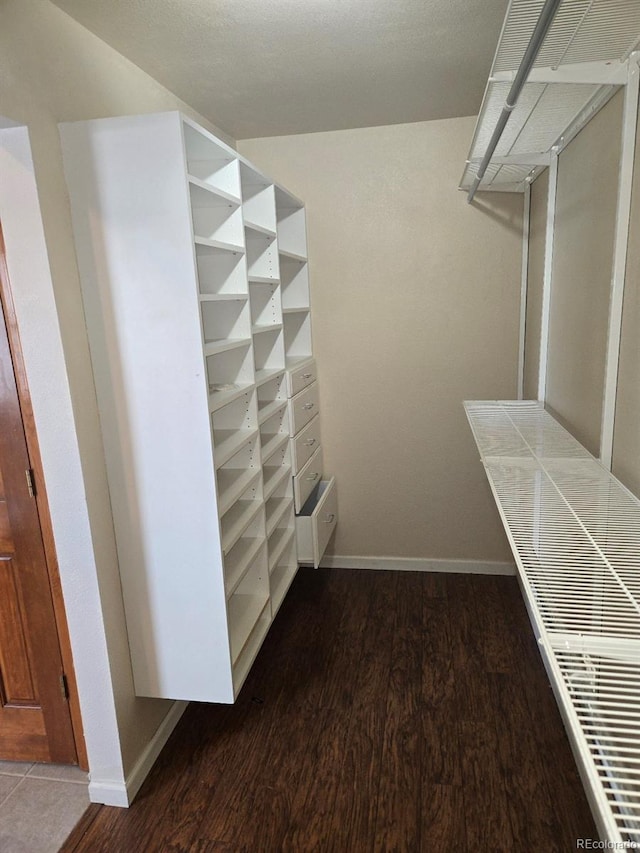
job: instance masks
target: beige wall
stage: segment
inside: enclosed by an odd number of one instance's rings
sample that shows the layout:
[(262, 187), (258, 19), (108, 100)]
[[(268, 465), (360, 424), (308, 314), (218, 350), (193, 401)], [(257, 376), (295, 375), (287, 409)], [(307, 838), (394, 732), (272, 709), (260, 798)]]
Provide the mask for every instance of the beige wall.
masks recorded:
[[(71, 394), (100, 592), (125, 774), (129, 772), (171, 704), (134, 697), (100, 432), (81, 299), (57, 126), (57, 122), (121, 114), (180, 109), (202, 121), (189, 107), (46, 0), (2, 0), (0, 30), (0, 116), (28, 125)], [(81, 573), (91, 567), (60, 565), (64, 589), (65, 573)], [(69, 601), (67, 607), (82, 608), (83, 601)]]
[(515, 398), (516, 390), (521, 253), (522, 195), (484, 194), (475, 207), (456, 188), (474, 126), (473, 118), (241, 141), (238, 150), (307, 202), (315, 351), (318, 359), (326, 470), (337, 476), (341, 516), (333, 548), (334, 554), (507, 561), (511, 557), (462, 408), (463, 399)]
[(640, 125), (637, 134), (632, 195), (632, 202), (623, 309), (622, 328), (615, 420), (613, 454), (613, 473), (640, 498)]
[(547, 168), (531, 185), (529, 232), (525, 342), (523, 398), (537, 400), (538, 392), (542, 299), (543, 289), (548, 191), (549, 187), (549, 173)]
[(623, 96), (621, 91), (609, 102), (566, 148), (559, 157), (547, 374), (547, 406), (594, 455), (599, 455), (610, 290), (617, 197)]

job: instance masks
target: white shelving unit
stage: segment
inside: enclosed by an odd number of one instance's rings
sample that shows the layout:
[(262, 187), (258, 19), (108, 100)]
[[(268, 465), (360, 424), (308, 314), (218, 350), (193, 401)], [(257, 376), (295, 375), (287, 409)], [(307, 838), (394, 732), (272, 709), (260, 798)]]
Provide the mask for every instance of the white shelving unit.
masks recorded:
[(296, 535), (299, 561), (317, 567), (337, 524), (338, 511), (335, 479), (323, 480), (323, 454), (321, 444), (318, 386), (315, 362), (313, 357), (305, 211), (303, 203), (281, 187), (276, 187), (275, 196), (284, 347), (286, 370), (287, 417), (290, 437), (287, 460), (293, 476), (293, 503), (296, 514)]
[(311, 337), (304, 206), (221, 141), (177, 112), (72, 123), (60, 126), (103, 435), (136, 692), (142, 696), (233, 703), (298, 568), (292, 463), (290, 390), (301, 382), (287, 369), (311, 358)]
[(282, 294), (282, 310), (284, 330), (284, 345), (287, 367), (292, 368), (301, 361), (312, 357), (312, 350), (306, 228), (305, 210), (302, 202), (278, 186), (275, 193), (278, 247)]

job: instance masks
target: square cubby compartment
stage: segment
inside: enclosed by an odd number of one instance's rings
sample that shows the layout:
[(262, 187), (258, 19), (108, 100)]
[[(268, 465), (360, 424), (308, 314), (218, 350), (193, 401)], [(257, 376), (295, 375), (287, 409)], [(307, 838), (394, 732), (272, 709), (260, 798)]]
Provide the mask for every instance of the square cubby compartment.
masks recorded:
[(305, 215), (305, 209), (299, 205), (291, 206), (284, 201), (278, 205), (277, 216), (277, 229), (279, 249), (296, 256), (306, 256), (307, 250)]
[(264, 514), (263, 510), (254, 515), (242, 533), (226, 553), (224, 559), (225, 588), (229, 596), (241, 580), (244, 574), (259, 551), (265, 545), (265, 533)]
[(282, 309), (295, 308), (308, 308), (310, 303), (308, 269), (307, 263), (282, 256), (280, 260), (281, 292)]
[(252, 648), (252, 638), (256, 630), (260, 631), (259, 621), (269, 602), (269, 586), (268, 563), (265, 544), (264, 542), (229, 598), (227, 604), (229, 634), (232, 662), (234, 667), (247, 652), (253, 657), (257, 650)]
[(257, 228), (275, 235), (276, 231), (276, 224), (274, 187), (261, 175), (246, 164), (241, 162), (240, 167), (244, 221), (247, 226)]
[[(292, 481), (290, 477), (286, 477), (281, 480), (273, 490), (265, 504), (266, 518), (266, 528), (268, 537), (283, 521), (283, 519), (293, 519), (293, 496)], [(285, 526), (289, 526), (290, 521), (287, 521)]]
[(242, 212), (239, 204), (227, 200), (197, 185), (190, 183), (189, 187), (194, 237), (240, 247), (244, 246), (244, 234)]
[(276, 237), (247, 231), (246, 239), (247, 268), (249, 280), (270, 282), (279, 280), (279, 268)]
[(311, 320), (309, 310), (304, 311), (297, 311), (284, 314), (284, 339), (285, 351), (287, 359), (297, 359), (311, 356), (312, 352), (311, 329)]
[(204, 342), (211, 343), (229, 341), (249, 340), (251, 336), (250, 321), (250, 311), (247, 297), (240, 296), (236, 299), (217, 301), (201, 301), (201, 312)]
[(221, 541), (223, 553), (227, 554), (235, 545), (256, 517), (260, 516), (262, 525), (264, 521), (264, 505), (262, 499), (262, 477), (258, 475), (251, 480), (248, 487), (221, 517)]
[(185, 121), (183, 125), (186, 157), (188, 174), (214, 190), (240, 201), (240, 178), (238, 162), (234, 153)]
[(267, 327), (278, 325), (282, 323), (282, 308), (280, 296), (280, 286), (276, 283), (250, 283), (249, 287), (250, 293), (251, 318), (252, 328), (258, 330)]
[(288, 443), (277, 450), (267, 459), (263, 462), (263, 494), (266, 502), (284, 484), (286, 480), (291, 480), (291, 472), (290, 453)]
[(236, 252), (201, 244), (196, 244), (196, 259), (200, 294), (204, 296), (211, 295), (222, 295), (247, 294), (246, 271), (246, 259), (244, 253)]
[(288, 544), (293, 540), (295, 532), (295, 522), (293, 509), (289, 509), (281, 518), (277, 526), (273, 529), (268, 538), (268, 549), (269, 569), (271, 572), (275, 568)]
[(216, 476), (219, 511), (220, 515), (226, 513), (236, 501), (240, 498), (253, 482), (254, 475), (261, 469), (261, 460), (259, 455), (257, 438), (248, 442), (225, 463), (217, 469)]
[(262, 371), (277, 370), (283, 370), (285, 366), (285, 352), (283, 330), (281, 325), (270, 327), (266, 327), (258, 332), (254, 332), (253, 338), (255, 370), (257, 374)]
[(286, 402), (287, 396), (286, 390), (285, 375), (283, 371), (267, 381), (261, 384), (257, 389), (258, 409), (258, 419), (260, 424), (265, 423), (279, 409), (281, 404)]
[(260, 431), (262, 450), (262, 459), (265, 460), (277, 449), (289, 440), (289, 420), (288, 407), (284, 400), (279, 400), (280, 405), (275, 410), (273, 414), (265, 419), (260, 426)]
[(256, 436), (258, 427), (257, 420), (257, 407), (255, 390), (250, 390), (231, 402), (215, 411), (212, 415), (212, 430), (215, 453), (216, 468), (223, 464), (247, 442)]
[(272, 615), (275, 616), (294, 577), (298, 568), (295, 537), (292, 537), (286, 544), (281, 555), (275, 566), (270, 569), (270, 595), (271, 599)]
[(252, 384), (253, 376), (252, 350), (250, 341), (242, 345), (229, 350), (209, 355), (206, 359), (209, 391), (212, 394), (240, 389)]

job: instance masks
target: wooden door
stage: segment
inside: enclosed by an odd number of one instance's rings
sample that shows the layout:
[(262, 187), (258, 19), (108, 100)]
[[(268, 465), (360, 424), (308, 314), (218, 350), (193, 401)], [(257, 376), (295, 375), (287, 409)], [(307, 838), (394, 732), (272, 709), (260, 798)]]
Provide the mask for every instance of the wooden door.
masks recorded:
[[(23, 398), (25, 388), (0, 230), (0, 417), (0, 759), (62, 763), (78, 763), (52, 595), (52, 582), (49, 575), (43, 537), (34, 489), (33, 467), (27, 446), (23, 408), (28, 401), (19, 399), (17, 374)], [(35, 437), (34, 433), (29, 436), (32, 448)]]

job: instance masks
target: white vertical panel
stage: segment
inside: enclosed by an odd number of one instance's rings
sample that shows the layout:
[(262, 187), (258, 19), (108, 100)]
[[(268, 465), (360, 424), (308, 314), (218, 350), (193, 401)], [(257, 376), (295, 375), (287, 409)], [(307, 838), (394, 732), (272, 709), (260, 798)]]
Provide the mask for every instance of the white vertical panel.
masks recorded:
[(518, 377), (517, 392), (519, 401), (524, 398), (524, 373), (525, 351), (526, 320), (527, 304), (528, 276), (529, 242), (531, 195), (530, 183), (526, 183), (524, 194), (523, 229), (522, 271), (521, 276), (520, 318), (519, 335), (518, 366)]
[(609, 323), (604, 390), (600, 453), (602, 464), (610, 471), (612, 464), (614, 424), (617, 390), (624, 288), (631, 208), (632, 185), (636, 142), (640, 74), (636, 53), (628, 64), (628, 81), (625, 91), (619, 185), (609, 317)]
[(549, 170), (549, 178), (545, 248), (541, 320), (538, 385), (538, 399), (544, 403), (546, 395), (547, 366), (550, 316), (554, 241), (558, 167), (558, 155), (557, 150), (552, 150)]
[(135, 685), (138, 695), (211, 701), (233, 701), (210, 422), (188, 194), (179, 112), (63, 124), (60, 129), (98, 402), (101, 419)]

